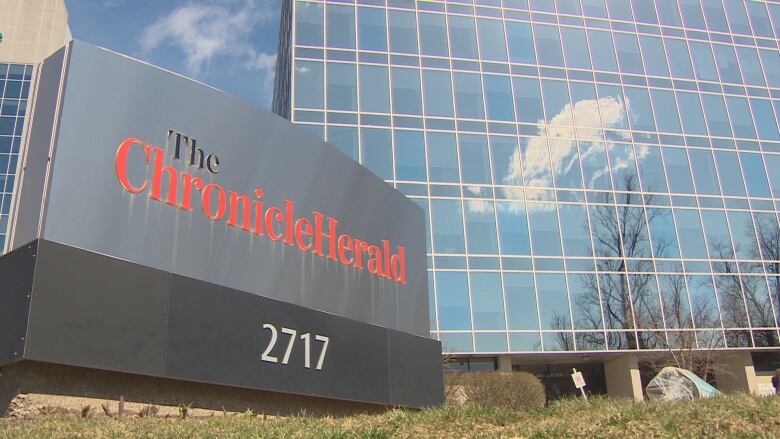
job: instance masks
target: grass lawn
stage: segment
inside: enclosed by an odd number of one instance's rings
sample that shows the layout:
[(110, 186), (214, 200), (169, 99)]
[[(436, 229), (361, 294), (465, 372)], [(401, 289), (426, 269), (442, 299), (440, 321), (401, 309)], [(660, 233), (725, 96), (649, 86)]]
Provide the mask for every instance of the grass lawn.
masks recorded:
[(529, 412), (508, 411), (474, 406), (448, 407), (419, 411), (394, 410), (378, 415), (359, 415), (343, 418), (319, 418), (299, 417), (267, 419), (249, 414), (182, 419), (174, 418), (129, 418), (118, 420), (103, 417), (81, 418), (74, 416), (52, 415), (40, 416), (33, 420), (0, 419), (0, 438), (49, 438), (74, 437), (103, 438), (126, 437), (170, 438), (177, 437), (282, 437), (373, 438), (396, 437), (407, 438), (430, 437), (629, 437), (634, 438), (677, 437), (780, 437), (780, 398), (765, 398), (742, 395), (736, 395), (706, 400), (672, 403), (636, 403), (595, 398), (588, 403), (581, 400), (564, 400), (555, 402), (547, 407)]

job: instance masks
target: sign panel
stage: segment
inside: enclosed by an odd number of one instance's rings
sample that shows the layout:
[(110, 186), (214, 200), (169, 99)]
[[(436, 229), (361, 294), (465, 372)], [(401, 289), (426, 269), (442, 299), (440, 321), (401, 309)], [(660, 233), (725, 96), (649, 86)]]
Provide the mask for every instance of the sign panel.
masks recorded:
[[(42, 217), (37, 236), (13, 235), (14, 248), (37, 237), (105, 254), (173, 273), (422, 336), (429, 335), (424, 214), (414, 203), (333, 147), (287, 121), (212, 88), (149, 65), (76, 41), (65, 56), (65, 75), (45, 74), (50, 65), (44, 64), (40, 89), (51, 90), (51, 82), (62, 81), (55, 129), (35, 116), (31, 137), (51, 134), (53, 163), (44, 183), (48, 189), (42, 211), (17, 217), (18, 230)], [(25, 172), (36, 176), (37, 159)], [(21, 212), (26, 212), (25, 197), (21, 197)], [(47, 107), (39, 100), (35, 109)], [(38, 143), (30, 148), (47, 149)], [(34, 186), (31, 178), (22, 184)]]
[[(7, 303), (29, 319), (9, 325), (8, 343), (0, 339), (0, 362), (31, 360), (232, 386), (384, 404), (420, 407), (442, 402), (441, 344), (429, 338), (424, 211), (397, 191), (333, 147), (287, 121), (205, 85), (103, 49), (75, 41), (41, 65), (10, 242), (15, 251), (0, 259), (0, 270), (31, 274), (19, 278), (18, 297), (0, 292), (0, 309)], [(38, 246), (34, 258), (25, 257), (27, 244)]]

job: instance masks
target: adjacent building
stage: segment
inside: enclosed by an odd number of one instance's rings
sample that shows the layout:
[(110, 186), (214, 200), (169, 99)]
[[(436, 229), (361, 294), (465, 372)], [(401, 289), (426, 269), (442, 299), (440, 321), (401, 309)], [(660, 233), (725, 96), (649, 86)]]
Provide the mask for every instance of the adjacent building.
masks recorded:
[(30, 90), (36, 65), (61, 47), (71, 38), (67, 23), (67, 12), (63, 0), (0, 0), (0, 32), (3, 37), (0, 43), (0, 254), (5, 249), (9, 220), (13, 205), (13, 194), (18, 170), (20, 149), (25, 128), (25, 120), (31, 95)]
[(332, 143), (404, 193), (426, 211), (431, 333), (462, 370), (527, 369), (543, 376), (554, 394), (570, 387), (571, 366), (583, 369), (592, 389), (641, 398), (640, 364), (651, 356), (674, 349), (712, 351), (722, 373), (714, 378), (722, 389), (757, 390), (755, 367), (777, 367), (771, 354), (779, 348), (778, 315), (780, 308), (780, 131), (780, 2), (756, 0), (348, 0), (332, 1), (286, 0), (283, 5), (274, 111)]

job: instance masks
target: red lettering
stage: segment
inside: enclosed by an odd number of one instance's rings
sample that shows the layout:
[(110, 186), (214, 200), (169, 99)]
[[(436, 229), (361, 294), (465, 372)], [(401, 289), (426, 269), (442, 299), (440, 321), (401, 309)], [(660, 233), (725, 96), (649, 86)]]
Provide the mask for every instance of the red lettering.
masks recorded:
[(194, 177), (188, 173), (182, 173), (183, 185), (183, 190), (181, 208), (192, 212), (191, 201), (192, 189), (202, 190), (204, 186), (204, 182), (202, 178), (198, 177)]
[(163, 161), (165, 157), (165, 151), (158, 147), (153, 147), (154, 163), (152, 189), (149, 197), (158, 201), (162, 201), (162, 182), (163, 174), (167, 175), (168, 179), (168, 185), (167, 204), (177, 206), (177, 183), (178, 174), (175, 168), (169, 165), (164, 165)]
[(295, 240), (299, 249), (304, 252), (309, 251), (312, 247), (311, 240), (309, 243), (305, 243), (303, 237), (312, 237), (312, 224), (308, 219), (304, 218), (300, 218), (295, 221)]
[(368, 269), (370, 273), (375, 275), (382, 276), (382, 250), (378, 246), (374, 245), (369, 245), (368, 248), (369, 257), (368, 264)]
[(363, 269), (363, 250), (367, 251), (370, 243), (357, 239), (354, 240), (355, 248), (354, 250), (355, 254), (355, 260), (354, 265), (356, 268)]
[(398, 246), (398, 253), (391, 257), (392, 272), (393, 280), (406, 286), (405, 254), (405, 246)]
[(352, 237), (347, 234), (342, 234), (338, 240), (338, 251), (340, 260), (343, 265), (349, 266), (353, 264), (354, 258), (346, 254), (347, 251), (351, 252), (354, 250)]
[(116, 153), (115, 164), (115, 171), (120, 184), (125, 190), (133, 194), (138, 194), (144, 191), (147, 187), (148, 181), (145, 179), (139, 188), (130, 183), (127, 173), (127, 164), (131, 148), (138, 143), (143, 149), (147, 166), (151, 159), (151, 154), (150, 147), (137, 138), (126, 138), (119, 146)]
[[(216, 183), (209, 183), (204, 188), (202, 194), (202, 209), (205, 215), (210, 219), (214, 221), (219, 221), (225, 214), (227, 206), (226, 195), (224, 189)], [(211, 209), (212, 201), (211, 196), (215, 190), (217, 194), (217, 212), (212, 214)]]
[(285, 216), (285, 237), (284, 242), (288, 245), (293, 246), (293, 205), (294, 203), (290, 200), (285, 199), (284, 202), (286, 215)]
[(282, 238), (281, 235), (276, 233), (273, 227), (273, 222), (275, 221), (281, 224), (284, 220), (284, 215), (280, 208), (275, 206), (270, 208), (266, 211), (265, 218), (265, 226), (269, 239), (276, 241)]
[(238, 227), (237, 220), (238, 222), (238, 213), (239, 203), (242, 207), (243, 217), (241, 228), (247, 231), (251, 231), (251, 220), (250, 199), (248, 195), (239, 194), (234, 191), (230, 191), (229, 195), (230, 199), (230, 211), (229, 218), (227, 223), (229, 226)]
[(323, 230), (323, 223), (324, 215), (317, 211), (314, 212), (315, 224), (315, 246), (314, 253), (320, 256), (324, 255), (322, 248), (322, 241), (323, 237), (327, 237), (329, 241), (329, 249), (327, 257), (333, 260), (337, 260), (336, 253), (337, 237), (336, 239), (338, 221), (332, 218), (328, 217), (328, 231), (326, 234)]
[(263, 222), (264, 216), (263, 212), (264, 208), (264, 204), (261, 199), (264, 194), (263, 188), (255, 188), (255, 194), (258, 199), (254, 201), (255, 209), (255, 224), (254, 233), (263, 236)]

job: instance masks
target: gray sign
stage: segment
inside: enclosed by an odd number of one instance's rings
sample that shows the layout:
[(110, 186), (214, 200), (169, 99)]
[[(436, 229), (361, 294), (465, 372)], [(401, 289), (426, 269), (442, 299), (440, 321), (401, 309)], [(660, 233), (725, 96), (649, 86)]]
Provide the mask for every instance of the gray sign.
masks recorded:
[(75, 41), (42, 65), (11, 244), (13, 249), (39, 238), (99, 253), (170, 273), (421, 336), (429, 335), (424, 214), (419, 207), (333, 147), (282, 119), (205, 85), (118, 54)]

